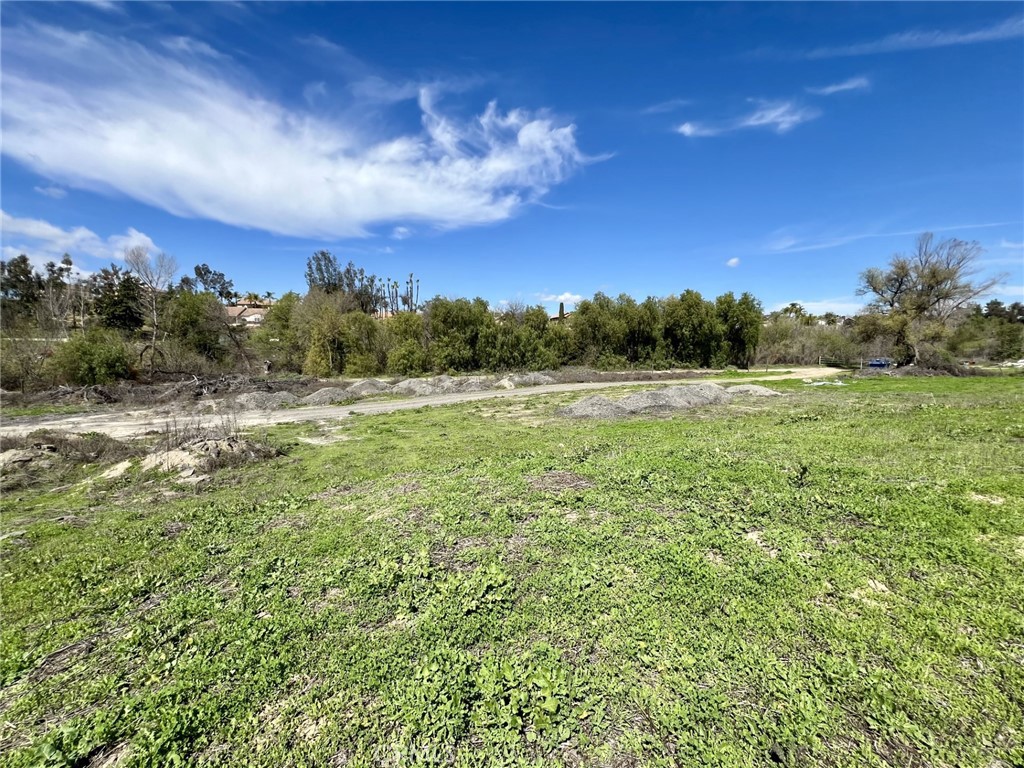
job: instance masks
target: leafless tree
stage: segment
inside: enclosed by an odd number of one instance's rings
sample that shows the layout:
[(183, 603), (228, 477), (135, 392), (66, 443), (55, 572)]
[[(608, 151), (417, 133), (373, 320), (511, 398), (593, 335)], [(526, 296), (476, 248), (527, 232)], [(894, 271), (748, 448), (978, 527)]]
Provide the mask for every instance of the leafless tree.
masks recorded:
[(178, 268), (176, 261), (168, 254), (162, 252), (153, 257), (144, 246), (138, 245), (125, 249), (124, 256), (127, 265), (146, 289), (144, 293), (145, 311), (149, 316), (152, 328), (150, 373), (152, 375), (158, 340), (159, 316), (159, 305), (160, 297), (168, 288)]

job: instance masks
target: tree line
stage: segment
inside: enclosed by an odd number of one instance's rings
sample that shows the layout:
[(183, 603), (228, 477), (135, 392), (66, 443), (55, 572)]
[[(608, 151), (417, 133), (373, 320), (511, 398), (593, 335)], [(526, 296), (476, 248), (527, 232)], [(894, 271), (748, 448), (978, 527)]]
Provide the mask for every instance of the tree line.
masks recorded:
[[(275, 301), (273, 293), (242, 297), (226, 275), (202, 263), (180, 278), (173, 258), (137, 247), (127, 250), (123, 266), (113, 265), (87, 277), (76, 276), (70, 255), (35, 270), (25, 255), (0, 264), (0, 315), (4, 361), (0, 371), (2, 386), (26, 388), (57, 383), (87, 384), (139, 375), (255, 371), (267, 364), (274, 370), (324, 377), (345, 374), (361, 376), (553, 369), (570, 364), (605, 368), (748, 367), (756, 363), (815, 363), (820, 356), (851, 361), (864, 356), (891, 356), (900, 363), (948, 361), (961, 356), (1003, 359), (1024, 355), (1024, 306), (991, 300), (983, 308), (973, 301), (992, 289), (996, 279), (972, 280), (980, 246), (953, 239), (937, 242), (924, 234), (912, 254), (894, 256), (887, 267), (866, 270), (859, 289), (871, 302), (855, 319), (828, 313), (816, 318), (795, 303), (767, 315), (754, 295), (725, 293), (711, 300), (692, 290), (639, 302), (625, 294), (613, 298), (600, 293), (551, 318), (545, 308), (515, 302), (493, 307), (482, 299), (436, 297), (421, 302), (419, 281), (413, 274), (401, 282), (369, 273), (350, 262), (343, 267), (328, 250), (315, 251), (306, 263), (307, 293), (290, 292)], [(260, 327), (252, 329), (232, 323), (224, 307), (244, 300), (271, 304)]]

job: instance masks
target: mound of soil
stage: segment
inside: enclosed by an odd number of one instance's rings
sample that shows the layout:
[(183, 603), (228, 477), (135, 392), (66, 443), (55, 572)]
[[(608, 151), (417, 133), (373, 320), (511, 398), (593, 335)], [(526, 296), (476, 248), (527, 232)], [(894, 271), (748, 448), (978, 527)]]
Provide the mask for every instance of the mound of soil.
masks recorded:
[(301, 399), (302, 404), (319, 406), (328, 405), (352, 399), (353, 394), (344, 388), (338, 387), (328, 387), (319, 390)]
[(359, 397), (378, 394), (390, 391), (391, 387), (387, 383), (380, 380), (371, 378), (357, 381), (346, 389), (350, 396), (359, 396)]
[(253, 392), (240, 395), (235, 399), (235, 403), (241, 410), (271, 410), (299, 403), (299, 398), (290, 392), (279, 392), (273, 393)]
[(731, 396), (727, 390), (716, 384), (708, 383), (675, 386), (657, 390), (645, 391), (636, 393), (616, 402), (600, 396), (588, 397), (559, 411), (560, 415), (572, 418), (617, 418), (630, 415), (665, 413), (712, 404), (729, 402)]
[(556, 383), (555, 379), (542, 373), (534, 372), (523, 374), (512, 374), (501, 379), (495, 386), (507, 389), (522, 387), (546, 385)]
[(729, 395), (742, 395), (758, 397), (765, 397), (780, 396), (781, 393), (762, 386), (751, 384), (743, 384), (732, 386), (727, 388)]
[(604, 397), (598, 396), (590, 396), (579, 401), (558, 411), (559, 415), (571, 418), (593, 418), (597, 419), (620, 418), (627, 416), (628, 412), (616, 403)]
[(411, 396), (424, 396), (437, 394), (440, 390), (431, 379), (418, 379), (414, 378), (404, 380), (394, 385), (391, 389), (393, 393)]
[(463, 378), (454, 379), (454, 391), (465, 392), (475, 392), (488, 390), (492, 388), (494, 383), (493, 378), (486, 376), (471, 376)]

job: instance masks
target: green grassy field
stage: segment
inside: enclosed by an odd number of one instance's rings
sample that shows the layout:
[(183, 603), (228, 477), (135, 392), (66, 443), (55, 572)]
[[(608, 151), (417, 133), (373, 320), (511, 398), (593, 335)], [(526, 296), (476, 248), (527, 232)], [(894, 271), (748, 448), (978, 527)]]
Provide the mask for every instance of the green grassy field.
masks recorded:
[(78, 484), (57, 494), (28, 488), (3, 495), (3, 531), (25, 531), (1, 542), (0, 761), (3, 765), (254, 765), (277, 766), (443, 765), (688, 766), (1019, 766), (1024, 764), (1024, 386), (1022, 378), (893, 380), (886, 377), (841, 388), (772, 383), (789, 397), (744, 400), (665, 418), (579, 423), (558, 418), (554, 408), (577, 397), (497, 401), (352, 419), (325, 435), (340, 441), (316, 446), (300, 439), (323, 437), (313, 426), (280, 428), (269, 434), (287, 452), (262, 464), (221, 470), (201, 493), (147, 475), (81, 483), (101, 467), (70, 469), (59, 481)]

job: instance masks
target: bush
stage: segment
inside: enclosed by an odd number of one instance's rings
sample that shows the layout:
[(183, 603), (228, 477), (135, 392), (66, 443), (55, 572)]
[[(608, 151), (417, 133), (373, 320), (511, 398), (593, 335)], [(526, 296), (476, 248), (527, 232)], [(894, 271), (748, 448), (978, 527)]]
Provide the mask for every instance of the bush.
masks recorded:
[(93, 329), (84, 334), (73, 336), (65, 343), (58, 346), (44, 367), (48, 376), (56, 382), (84, 386), (107, 383), (120, 379), (128, 379), (134, 376), (131, 350), (118, 334), (110, 330)]
[(430, 365), (429, 359), (421, 343), (411, 340), (401, 342), (391, 350), (388, 356), (387, 373), (405, 376), (419, 376), (426, 372)]
[(13, 328), (5, 326), (3, 335), (0, 339), (0, 386), (6, 390), (19, 390), (23, 392), (36, 388), (41, 382), (42, 364), (47, 348), (46, 343), (34, 338), (37, 332), (33, 329), (16, 323)]

